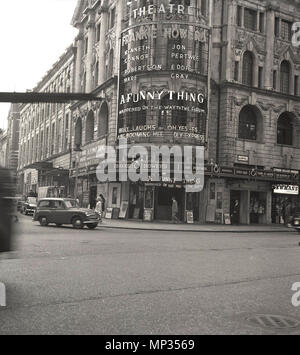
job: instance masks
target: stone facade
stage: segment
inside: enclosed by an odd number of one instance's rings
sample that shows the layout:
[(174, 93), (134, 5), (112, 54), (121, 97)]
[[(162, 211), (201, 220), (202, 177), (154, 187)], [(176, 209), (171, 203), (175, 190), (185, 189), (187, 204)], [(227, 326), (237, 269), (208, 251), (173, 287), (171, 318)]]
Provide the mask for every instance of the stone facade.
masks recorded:
[[(207, 166), (205, 188), (197, 197), (196, 220), (203, 222), (224, 222), (224, 216), (232, 214), (233, 201), (239, 200), (239, 223), (268, 223), (281, 221), (281, 216), (273, 217), (275, 205), (279, 204), (272, 188), (273, 184), (299, 185), (300, 149), (300, 48), (292, 46), (292, 24), (300, 20), (300, 10), (298, 1), (244, 0), (191, 0), (175, 2), (176, 6), (185, 5), (197, 10), (197, 15), (190, 13), (188, 19), (173, 14), (168, 20), (191, 24), (194, 20), (200, 28), (212, 28), (204, 50), (211, 59), (206, 72), (190, 74), (175, 82), (166, 66), (165, 59), (168, 54), (168, 44), (162, 36), (149, 44), (150, 54), (147, 64), (154, 64), (159, 57), (164, 70), (148, 73), (138, 73), (135, 78), (124, 86), (126, 94), (140, 90), (167, 89), (176, 91), (196, 89), (209, 97), (208, 106), (209, 113), (205, 157)], [(99, 103), (77, 102), (70, 106), (25, 105), (21, 108), (20, 171), (30, 168), (41, 169), (39, 184), (50, 184), (53, 174), (47, 177), (47, 171), (42, 172), (44, 163), (52, 163), (51, 168), (70, 170), (69, 191), (78, 196), (83, 204), (88, 206), (98, 193), (103, 193), (107, 201), (107, 207), (120, 208), (123, 202), (143, 200), (148, 190), (143, 186), (124, 183), (98, 184), (95, 175), (97, 161), (93, 152), (99, 144), (117, 145), (120, 123), (118, 119), (118, 98), (120, 86), (121, 39), (125, 32), (146, 22), (166, 19), (153, 13), (151, 7), (148, 13), (143, 13), (143, 8), (156, 3), (141, 0), (129, 2), (112, 0), (92, 1), (79, 0), (71, 24), (78, 29), (78, 35), (73, 44), (37, 87), (37, 91), (54, 90), (54, 84), (61, 90), (68, 88), (75, 92), (91, 92), (103, 99)], [(186, 144), (198, 145), (195, 141), (178, 141), (164, 137), (160, 140), (135, 139), (131, 143)], [(158, 125), (159, 115), (148, 110), (144, 116), (145, 124)], [(132, 117), (125, 116), (121, 118), (125, 133)], [(183, 211), (187, 209), (187, 197), (183, 190), (181, 202)], [(43, 118), (35, 125), (33, 117), (39, 117), (38, 111)], [(143, 218), (134, 208), (130, 214)], [(157, 189), (155, 189), (154, 205), (158, 202)], [(137, 17), (133, 16), (135, 9), (142, 9)], [(159, 1), (166, 6), (169, 1)], [(68, 126), (64, 117), (69, 117)], [(189, 117), (189, 125), (194, 125)], [(42, 162), (41, 167), (35, 164)]]

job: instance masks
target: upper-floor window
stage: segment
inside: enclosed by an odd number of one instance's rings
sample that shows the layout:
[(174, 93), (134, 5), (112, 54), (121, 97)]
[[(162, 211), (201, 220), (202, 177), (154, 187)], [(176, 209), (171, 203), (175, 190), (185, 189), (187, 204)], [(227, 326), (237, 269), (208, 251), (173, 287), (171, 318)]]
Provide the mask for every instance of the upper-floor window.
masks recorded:
[(86, 37), (84, 41), (85, 46), (84, 47), (84, 53), (87, 54), (88, 50), (88, 37)]
[(101, 26), (100, 22), (98, 25), (97, 23), (96, 32), (96, 42), (99, 42), (100, 40)]
[(244, 26), (247, 30), (248, 29), (255, 31), (257, 28), (257, 13), (255, 10), (249, 9), (246, 8), (244, 11)]
[(249, 105), (247, 105), (241, 110), (239, 118), (239, 130), (238, 134), (239, 138), (243, 139), (252, 140), (257, 140), (257, 123), (258, 125), (257, 115), (254, 109)]
[(293, 126), (292, 117), (288, 114), (290, 113), (284, 113), (280, 115), (280, 116), (277, 123), (277, 143), (279, 144), (292, 146), (293, 144)]
[(292, 23), (288, 21), (284, 20), (282, 20), (281, 23), (281, 38), (287, 41), (291, 41), (292, 35)]
[(115, 23), (116, 14), (116, 10), (114, 7), (110, 12), (110, 25), (109, 27), (110, 29), (114, 27)]
[(290, 92), (290, 63), (286, 60), (282, 62), (280, 68), (280, 90), (282, 93), (289, 94)]
[(243, 12), (243, 8), (241, 6), (237, 6), (237, 26), (242, 27), (242, 22)]
[(253, 63), (254, 65), (253, 57), (252, 53), (248, 51), (247, 50), (244, 54), (243, 59), (243, 71), (242, 82), (244, 85), (253, 86)]

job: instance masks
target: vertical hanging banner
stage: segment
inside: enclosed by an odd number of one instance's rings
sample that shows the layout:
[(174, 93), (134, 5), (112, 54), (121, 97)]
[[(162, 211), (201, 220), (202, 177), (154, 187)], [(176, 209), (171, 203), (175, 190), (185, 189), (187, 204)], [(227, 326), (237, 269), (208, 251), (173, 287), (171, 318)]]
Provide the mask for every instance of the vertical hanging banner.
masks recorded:
[(192, 0), (185, 3), (190, 5), (175, 4), (168, 0), (149, 0), (145, 1), (133, 0), (127, 2), (126, 14), (123, 22), (124, 26), (121, 38), (121, 47), (119, 93), (118, 132), (119, 138), (127, 138), (129, 142), (167, 142), (181, 144), (205, 145), (206, 136), (207, 104), (207, 86), (209, 31), (204, 1)]

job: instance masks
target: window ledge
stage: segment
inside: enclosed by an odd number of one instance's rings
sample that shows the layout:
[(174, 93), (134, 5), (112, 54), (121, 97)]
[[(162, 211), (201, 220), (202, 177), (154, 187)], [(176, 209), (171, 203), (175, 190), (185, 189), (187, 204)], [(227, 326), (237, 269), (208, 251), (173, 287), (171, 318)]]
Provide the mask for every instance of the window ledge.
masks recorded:
[(253, 140), (249, 139), (237, 138), (239, 141), (251, 143), (262, 144), (264, 144), (264, 142), (260, 140)]

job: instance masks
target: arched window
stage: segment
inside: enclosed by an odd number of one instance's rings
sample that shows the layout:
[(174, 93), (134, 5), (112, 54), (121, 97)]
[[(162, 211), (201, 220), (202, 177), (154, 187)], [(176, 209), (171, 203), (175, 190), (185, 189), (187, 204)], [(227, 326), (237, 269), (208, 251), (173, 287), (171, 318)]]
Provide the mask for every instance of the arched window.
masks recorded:
[(258, 126), (258, 117), (257, 112), (253, 106), (247, 105), (241, 111), (239, 117), (239, 138), (242, 139), (253, 140), (257, 140)]
[(90, 111), (88, 114), (86, 122), (86, 143), (88, 143), (94, 140), (94, 134), (95, 124), (94, 115), (93, 111)]
[(289, 94), (290, 90), (290, 64), (288, 61), (284, 61), (281, 63), (280, 70), (280, 90), (282, 93)]
[(82, 121), (79, 117), (76, 123), (75, 130), (75, 145), (76, 149), (79, 149), (82, 143)]
[(254, 66), (253, 56), (251, 52), (247, 51), (244, 53), (243, 60), (243, 70), (242, 83), (245, 85), (249, 86), (253, 86), (253, 64)]
[(108, 116), (109, 112), (107, 103), (105, 102), (104, 102), (101, 107), (100, 112), (99, 110), (98, 125), (98, 137), (104, 136), (108, 134)]
[(293, 145), (293, 119), (290, 114), (286, 112), (286, 113), (281, 114), (279, 118), (278, 117), (277, 128), (277, 142), (278, 144), (287, 145)]

